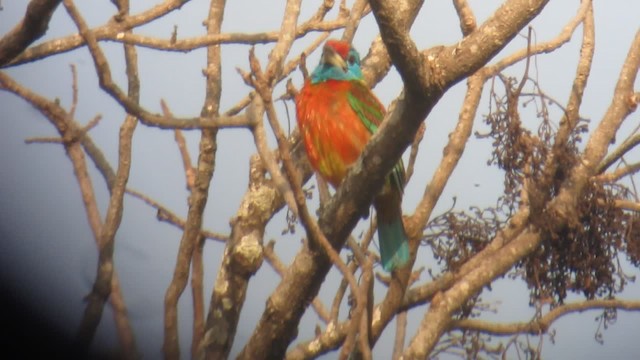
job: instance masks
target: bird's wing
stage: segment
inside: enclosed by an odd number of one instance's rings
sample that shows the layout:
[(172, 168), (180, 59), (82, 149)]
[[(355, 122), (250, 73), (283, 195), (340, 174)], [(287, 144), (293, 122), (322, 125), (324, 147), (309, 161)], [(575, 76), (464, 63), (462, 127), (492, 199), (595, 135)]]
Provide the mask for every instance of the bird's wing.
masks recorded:
[[(352, 86), (347, 94), (347, 98), (350, 105), (364, 125), (372, 134), (376, 132), (385, 115), (385, 108), (377, 98), (365, 84), (359, 81), (352, 81)], [(405, 169), (401, 158), (396, 164), (390, 174), (390, 178), (395, 187), (402, 193), (405, 185)]]

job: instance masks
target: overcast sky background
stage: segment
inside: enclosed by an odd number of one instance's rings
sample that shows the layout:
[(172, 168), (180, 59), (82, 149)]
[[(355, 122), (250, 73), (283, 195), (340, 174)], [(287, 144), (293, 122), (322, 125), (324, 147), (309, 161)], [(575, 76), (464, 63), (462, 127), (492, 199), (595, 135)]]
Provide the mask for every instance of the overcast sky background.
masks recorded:
[[(3, 286), (20, 295), (33, 311), (51, 319), (65, 335), (73, 336), (84, 310), (83, 298), (90, 290), (95, 276), (97, 253), (70, 163), (60, 145), (25, 145), (24, 138), (57, 135), (53, 128), (39, 112), (12, 94), (0, 91), (0, 231), (0, 279)], [(163, 336), (163, 298), (173, 272), (181, 232), (177, 228), (156, 221), (154, 209), (127, 195), (122, 224), (117, 234), (115, 261), (139, 350), (147, 358), (160, 358)], [(71, 63), (78, 67), (80, 97), (75, 119), (84, 124), (100, 113), (104, 118), (90, 134), (112, 164), (116, 165), (118, 130), (125, 115), (115, 102), (99, 90), (93, 64), (86, 48), (3, 71), (43, 96), (59, 99), (67, 109), (71, 102)], [(593, 128), (608, 106), (622, 62), (639, 24), (640, 1), (595, 1), (596, 31), (596, 54), (581, 114), (590, 119)], [(159, 99), (165, 99), (176, 116), (198, 116), (204, 96), (202, 69), (206, 63), (204, 49), (185, 54), (139, 49), (141, 101), (146, 108), (160, 113)], [(181, 160), (171, 132), (139, 125), (134, 136), (132, 166), (129, 186), (148, 195), (182, 216), (186, 216), (186, 192)], [(553, 325), (557, 332), (555, 345), (545, 336), (544, 358), (635, 359), (640, 351), (640, 314), (619, 312), (617, 323), (604, 333), (604, 347), (594, 342), (596, 312), (569, 315)], [(216, 167), (205, 217), (205, 228), (228, 234), (230, 221), (246, 188), (249, 158), (255, 151), (251, 135), (247, 130), (224, 130), (219, 133)], [(500, 172), (486, 167), (491, 141), (472, 139), (434, 214), (449, 209), (456, 195), (458, 209), (492, 205), (503, 187)], [(464, 82), (449, 90), (427, 119), (427, 130), (412, 182), (408, 185), (403, 205), (406, 212), (412, 212), (441, 157), (443, 147), (456, 122), (465, 88)], [(453, 44), (461, 38), (458, 20), (450, 0), (428, 0), (411, 30), (419, 48)], [(284, 2), (239, 0), (228, 2), (223, 27), (224, 32), (259, 32), (279, 29)], [(536, 57), (538, 76), (548, 94), (564, 102), (568, 97), (579, 51), (581, 31), (577, 31), (572, 42), (551, 55)], [(248, 339), (264, 308), (264, 302), (279, 280), (267, 264), (251, 281), (232, 355), (237, 353)], [(533, 312), (528, 307), (528, 294), (523, 284), (503, 280), (484, 293), (482, 299), (499, 307), (498, 314), (487, 314), (485, 318), (509, 321), (530, 319)], [(198, 35), (205, 31), (201, 24), (206, 15), (207, 1), (194, 0), (169, 16), (135, 31), (167, 39), (177, 24), (179, 38)], [(234, 70), (236, 66), (248, 70), (247, 46), (223, 46), (223, 90), (221, 109), (230, 108), (250, 91)], [(576, 12), (578, 1), (553, 1), (533, 23), (538, 43), (553, 38)], [(279, 236), (285, 222), (282, 212), (268, 226), (265, 241), (276, 239), (276, 250), (287, 264), (300, 246), (301, 228), (292, 236)], [(180, 299), (180, 336), (183, 358), (188, 358), (191, 336), (191, 294), (188, 288)], [(207, 305), (224, 245), (210, 242), (205, 248), (205, 301)], [(115, 11), (110, 1), (77, 2), (83, 14), (92, 26), (104, 24)], [(13, 27), (23, 15), (27, 1), (3, 1), (0, 13), (0, 36)], [(62, 5), (55, 13), (43, 41), (77, 32)], [(120, 44), (102, 43), (115, 79), (125, 89), (124, 64)], [(111, 311), (106, 309), (96, 339), (97, 347), (117, 347)], [(374, 90), (386, 106), (398, 95), (402, 84), (394, 71)], [(353, 44), (364, 54), (378, 29), (372, 16), (363, 20)], [(480, 23), (502, 2), (477, 0), (470, 2)], [(109, 197), (103, 180), (90, 164), (92, 178), (103, 214)], [(376, 358), (388, 358), (392, 348), (393, 330), (391, 325), (375, 349)], [(311, 339), (317, 319), (313, 312), (306, 313), (301, 324), (299, 340)], [(332, 270), (320, 295), (328, 306), (338, 284), (338, 273)], [(197, 157), (198, 132), (187, 132), (192, 158)], [(319, 1), (305, 3), (300, 19), (307, 19), (316, 9)], [(132, 1), (133, 14), (158, 3), (154, 1)], [(425, 309), (411, 315), (408, 334), (413, 334)], [(640, 286), (631, 283), (623, 296), (640, 298)], [(503, 54), (526, 46), (526, 38), (516, 38)], [(425, 250), (415, 266), (433, 266), (433, 261)], [(290, 55), (298, 54), (315, 34), (296, 44)], [(256, 46), (257, 54), (264, 59), (273, 45)], [(623, 131), (638, 125), (637, 112), (627, 121)], [(306, 63), (313, 68), (320, 54), (314, 53)], [(283, 106), (279, 103), (284, 129), (288, 128)], [(478, 117), (474, 130), (487, 129)], [(302, 77), (296, 72), (293, 82), (300, 87)], [(522, 76), (517, 68), (508, 70), (509, 75)], [(478, 113), (486, 113), (486, 96)], [(377, 288), (376, 299), (382, 299), (383, 289)], [(290, 103), (291, 127), (296, 123)], [(358, 229), (364, 229), (368, 223), (363, 220)]]

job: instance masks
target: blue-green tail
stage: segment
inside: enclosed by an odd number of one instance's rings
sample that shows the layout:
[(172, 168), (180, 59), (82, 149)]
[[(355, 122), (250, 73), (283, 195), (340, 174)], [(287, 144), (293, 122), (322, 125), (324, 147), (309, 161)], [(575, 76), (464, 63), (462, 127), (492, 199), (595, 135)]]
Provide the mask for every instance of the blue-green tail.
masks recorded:
[(397, 268), (406, 264), (409, 259), (409, 253), (408, 240), (404, 230), (403, 224), (401, 218), (400, 218), (390, 223), (383, 223), (378, 220), (378, 232), (380, 247), (380, 252), (382, 264), (385, 271), (390, 272)]

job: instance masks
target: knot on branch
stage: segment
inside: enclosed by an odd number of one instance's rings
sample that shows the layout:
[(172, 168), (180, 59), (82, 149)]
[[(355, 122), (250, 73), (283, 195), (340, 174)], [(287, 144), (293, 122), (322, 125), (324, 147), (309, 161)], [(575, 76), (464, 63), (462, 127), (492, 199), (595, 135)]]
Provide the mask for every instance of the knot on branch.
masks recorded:
[(252, 275), (260, 268), (263, 260), (263, 249), (261, 241), (262, 238), (257, 231), (253, 231), (248, 234), (240, 238), (240, 239), (236, 245), (232, 247), (231, 259), (234, 270), (241, 274)]

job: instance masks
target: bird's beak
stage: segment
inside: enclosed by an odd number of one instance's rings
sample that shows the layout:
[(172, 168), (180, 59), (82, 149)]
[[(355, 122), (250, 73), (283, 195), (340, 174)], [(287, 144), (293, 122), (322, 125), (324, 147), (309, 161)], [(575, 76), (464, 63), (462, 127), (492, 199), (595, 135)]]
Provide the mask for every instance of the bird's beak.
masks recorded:
[(325, 47), (323, 51), (322, 58), (322, 62), (326, 64), (334, 66), (339, 68), (346, 72), (347, 70), (347, 64), (343, 58), (331, 47)]

